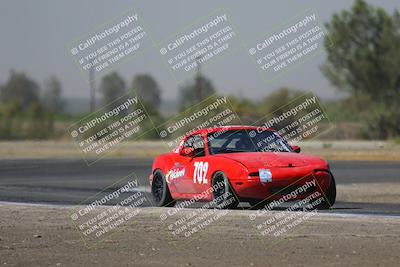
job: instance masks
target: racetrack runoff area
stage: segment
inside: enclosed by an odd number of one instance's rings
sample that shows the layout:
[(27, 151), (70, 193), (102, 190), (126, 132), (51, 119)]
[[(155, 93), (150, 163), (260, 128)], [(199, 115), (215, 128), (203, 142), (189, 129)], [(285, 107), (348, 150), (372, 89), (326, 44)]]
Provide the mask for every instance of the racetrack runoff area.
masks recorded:
[[(2, 203), (0, 207), (1, 218), (0, 253), (1, 264), (5, 266), (12, 263), (21, 266), (75, 266), (79, 265), (92, 266), (109, 266), (113, 264), (143, 266), (157, 265), (172, 266), (205, 266), (211, 258), (216, 266), (275, 266), (279, 265), (314, 266), (334, 265), (343, 266), (351, 265), (374, 266), (396, 266), (400, 259), (397, 247), (400, 241), (400, 218), (379, 216), (321, 214), (311, 217), (304, 226), (281, 237), (268, 235), (261, 238), (248, 222), (248, 211), (233, 210), (213, 225), (201, 232), (199, 236), (190, 241), (172, 238), (160, 222), (159, 217), (166, 209), (160, 208), (144, 208), (134, 220), (130, 220), (121, 230), (100, 242), (92, 249), (86, 248), (79, 234), (71, 224), (69, 217), (72, 207), (35, 205), (7, 204)], [(191, 212), (190, 208), (181, 212)], [(100, 213), (101, 207), (95, 210)]]

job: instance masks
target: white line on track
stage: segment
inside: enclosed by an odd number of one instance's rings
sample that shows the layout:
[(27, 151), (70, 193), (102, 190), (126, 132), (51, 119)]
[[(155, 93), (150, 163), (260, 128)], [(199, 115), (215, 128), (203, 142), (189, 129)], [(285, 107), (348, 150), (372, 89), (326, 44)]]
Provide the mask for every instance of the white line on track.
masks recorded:
[[(353, 218), (382, 218), (399, 219), (400, 221), (400, 215), (390, 215), (382, 214), (376, 213), (378, 214), (364, 213), (333, 213), (319, 212), (315, 214), (315, 216), (324, 217), (330, 217)], [(86, 205), (64, 205), (54, 204), (34, 203), (14, 202), (0, 201), (0, 205), (10, 205), (31, 206), (44, 207), (59, 208), (63, 208), (80, 207), (80, 206), (84, 207)], [(249, 212), (254, 212), (254, 210), (231, 210), (234, 212), (239, 211), (243, 212), (243, 211), (251, 213)], [(151, 208), (153, 207), (143, 207), (143, 209)], [(281, 212), (279, 211), (270, 211), (274, 213), (277, 212)], [(190, 210), (190, 208), (186, 208), (188, 209), (182, 209), (185, 210)]]

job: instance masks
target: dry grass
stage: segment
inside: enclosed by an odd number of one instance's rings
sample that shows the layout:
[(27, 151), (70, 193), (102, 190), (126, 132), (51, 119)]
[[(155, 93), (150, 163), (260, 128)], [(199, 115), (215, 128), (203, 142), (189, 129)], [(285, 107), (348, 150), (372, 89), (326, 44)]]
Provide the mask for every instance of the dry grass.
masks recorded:
[[(302, 153), (316, 155), (329, 160), (354, 160), (377, 161), (400, 161), (400, 145), (394, 145), (389, 143), (377, 141), (311, 141), (301, 143)], [(0, 143), (0, 158), (16, 159), (19, 158), (70, 158), (83, 157), (78, 148), (71, 141), (4, 141)], [(110, 150), (106, 155), (108, 157), (121, 157), (152, 158), (159, 154), (164, 153), (169, 151), (165, 143), (161, 141), (142, 141), (138, 142), (125, 142), (121, 144), (115, 149)]]

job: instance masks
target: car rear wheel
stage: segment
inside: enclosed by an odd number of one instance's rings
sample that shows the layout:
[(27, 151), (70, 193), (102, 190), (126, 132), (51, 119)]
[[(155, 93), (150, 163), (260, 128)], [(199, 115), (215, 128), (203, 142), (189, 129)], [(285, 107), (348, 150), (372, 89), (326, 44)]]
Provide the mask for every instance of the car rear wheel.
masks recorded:
[(161, 207), (172, 207), (174, 206), (176, 202), (172, 197), (171, 195), (163, 173), (161, 170), (158, 170), (154, 173), (153, 178), (152, 184), (151, 186), (151, 190), (154, 202), (155, 202), (156, 206)]
[(330, 185), (324, 194), (324, 201), (315, 208), (319, 209), (328, 209), (334, 205), (336, 198), (336, 186), (335, 181), (333, 175), (331, 175), (332, 179), (331, 178), (331, 183)]
[(232, 189), (230, 184), (229, 181), (224, 173), (220, 171), (219, 171), (214, 174), (212, 181), (212, 185), (214, 189), (212, 193), (213, 193), (213, 200), (217, 206), (218, 208), (225, 209), (233, 209), (237, 207), (239, 203), (239, 201), (236, 196)]

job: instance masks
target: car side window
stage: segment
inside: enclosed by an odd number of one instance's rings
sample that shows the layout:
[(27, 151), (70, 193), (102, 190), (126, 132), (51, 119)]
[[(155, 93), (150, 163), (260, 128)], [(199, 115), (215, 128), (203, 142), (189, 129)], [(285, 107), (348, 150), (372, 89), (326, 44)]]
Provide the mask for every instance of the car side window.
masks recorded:
[(204, 140), (202, 135), (193, 135), (186, 139), (186, 140), (183, 145), (183, 148), (193, 148), (195, 158), (196, 157), (205, 156), (205, 149)]

